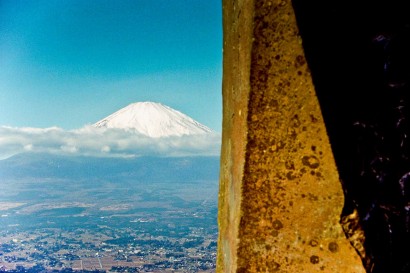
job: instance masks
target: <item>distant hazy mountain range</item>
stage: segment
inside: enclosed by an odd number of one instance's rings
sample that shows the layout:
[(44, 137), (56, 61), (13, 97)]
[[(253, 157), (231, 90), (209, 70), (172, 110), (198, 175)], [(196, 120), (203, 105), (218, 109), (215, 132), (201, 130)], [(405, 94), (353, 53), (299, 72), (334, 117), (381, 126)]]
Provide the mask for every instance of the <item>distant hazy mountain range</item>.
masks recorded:
[(191, 182), (210, 181), (217, 181), (219, 174), (219, 157), (150, 157), (128, 158), (103, 158), (76, 156), (62, 156), (46, 154), (25, 153), (14, 156), (4, 160), (0, 160), (0, 179), (28, 179), (33, 180), (45, 178), (50, 179), (68, 179), (72, 180), (89, 178), (92, 179), (105, 179), (128, 180), (151, 182), (182, 182), (187, 181)]

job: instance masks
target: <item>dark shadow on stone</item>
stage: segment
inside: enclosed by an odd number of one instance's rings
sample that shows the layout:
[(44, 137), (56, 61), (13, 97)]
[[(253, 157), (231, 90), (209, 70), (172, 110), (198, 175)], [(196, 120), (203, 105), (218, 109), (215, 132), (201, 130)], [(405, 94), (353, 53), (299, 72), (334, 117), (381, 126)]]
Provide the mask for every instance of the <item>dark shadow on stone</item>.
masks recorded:
[(368, 272), (376, 273), (389, 272), (393, 273), (410, 272), (410, 102), (410, 7), (408, 1), (356, 1), (292, 0), (306, 56), (311, 72), (345, 193), (345, 206), (342, 217), (348, 216), (357, 211), (359, 218), (359, 224), (363, 229), (365, 236), (364, 244), (366, 258), (364, 263)]

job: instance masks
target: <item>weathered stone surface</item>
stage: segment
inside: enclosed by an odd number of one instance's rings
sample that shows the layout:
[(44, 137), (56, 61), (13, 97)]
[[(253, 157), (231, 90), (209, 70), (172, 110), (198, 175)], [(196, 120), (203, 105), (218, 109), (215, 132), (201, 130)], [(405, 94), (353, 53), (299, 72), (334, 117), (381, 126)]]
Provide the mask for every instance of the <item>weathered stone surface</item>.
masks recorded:
[(219, 224), (220, 230), (217, 272), (364, 272), (360, 259), (346, 238), (339, 223), (343, 202), (343, 194), (320, 110), (304, 55), (290, 0), (242, 1), (224, 0), (223, 5), (224, 26), (223, 129), (219, 207)]

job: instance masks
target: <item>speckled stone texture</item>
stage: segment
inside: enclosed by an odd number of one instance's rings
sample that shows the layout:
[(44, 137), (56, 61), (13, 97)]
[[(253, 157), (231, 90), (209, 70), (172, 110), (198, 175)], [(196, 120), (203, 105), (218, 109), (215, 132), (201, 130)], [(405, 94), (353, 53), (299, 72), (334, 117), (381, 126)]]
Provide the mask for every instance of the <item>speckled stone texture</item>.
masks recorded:
[(276, 0), (267, 1), (225, 0), (223, 4), (224, 28), (223, 121), (223, 132), (219, 205), (219, 234), (217, 272), (344, 272), (355, 273), (364, 272), (360, 258), (347, 240), (339, 223), (344, 200), (342, 191), (329, 142), (298, 32), (291, 2)]

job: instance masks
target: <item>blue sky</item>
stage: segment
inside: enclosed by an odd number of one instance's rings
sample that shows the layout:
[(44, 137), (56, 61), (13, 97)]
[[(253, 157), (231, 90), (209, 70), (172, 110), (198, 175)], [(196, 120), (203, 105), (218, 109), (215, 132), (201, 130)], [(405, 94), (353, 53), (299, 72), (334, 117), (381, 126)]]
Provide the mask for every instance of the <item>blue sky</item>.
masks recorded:
[(221, 132), (222, 25), (221, 0), (54, 0), (0, 0), (0, 125), (20, 127), (47, 127), (56, 126), (66, 129), (75, 129), (94, 122), (133, 102), (142, 101), (160, 102), (181, 111), (216, 131)]

